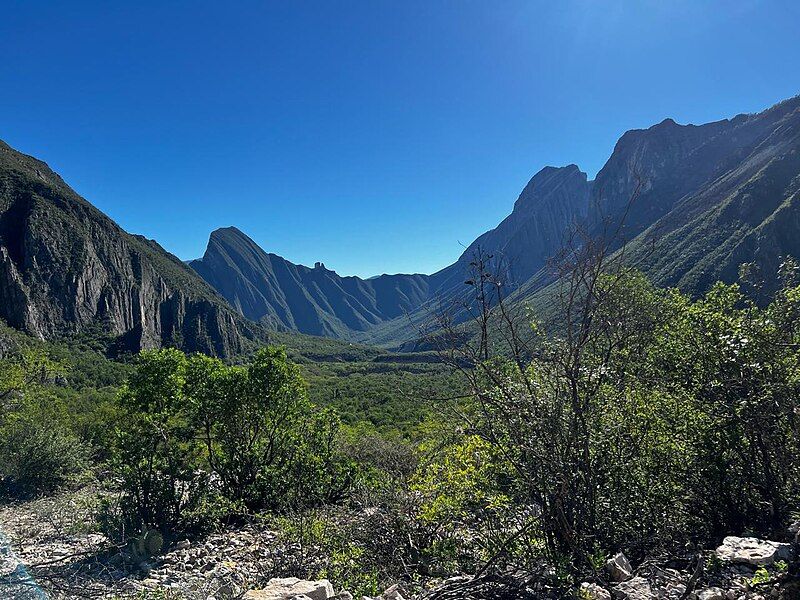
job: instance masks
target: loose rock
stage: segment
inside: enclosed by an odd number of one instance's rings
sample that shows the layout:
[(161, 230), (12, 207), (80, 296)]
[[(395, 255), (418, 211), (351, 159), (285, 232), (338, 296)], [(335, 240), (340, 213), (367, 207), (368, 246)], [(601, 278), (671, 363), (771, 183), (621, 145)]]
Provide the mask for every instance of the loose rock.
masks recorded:
[(625, 555), (620, 552), (606, 562), (605, 567), (612, 581), (620, 582), (629, 580), (633, 575), (633, 570), (629, 561)]
[(272, 578), (264, 589), (248, 591), (244, 596), (244, 600), (289, 600), (305, 596), (312, 600), (328, 600), (334, 597), (334, 591), (331, 583), (327, 580), (312, 581), (292, 577), (288, 578)]
[(593, 600), (611, 600), (611, 595), (609, 591), (594, 583), (583, 582), (580, 587), (584, 596)]
[(635, 577), (627, 581), (622, 582), (615, 586), (612, 591), (613, 597), (620, 600), (653, 600), (657, 599), (657, 595), (653, 591), (648, 580), (642, 577)]
[(717, 548), (716, 553), (718, 558), (736, 563), (741, 563), (756, 566), (765, 566), (773, 564), (776, 560), (788, 560), (791, 556), (791, 545), (750, 537), (743, 537), (729, 536), (723, 539), (723, 544)]

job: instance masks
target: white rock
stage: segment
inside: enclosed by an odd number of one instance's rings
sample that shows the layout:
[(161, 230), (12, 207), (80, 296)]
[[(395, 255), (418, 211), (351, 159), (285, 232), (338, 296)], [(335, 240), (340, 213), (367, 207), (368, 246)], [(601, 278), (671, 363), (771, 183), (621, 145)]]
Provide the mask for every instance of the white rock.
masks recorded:
[(717, 548), (716, 553), (718, 558), (736, 563), (742, 563), (757, 566), (771, 565), (778, 560), (788, 560), (791, 556), (791, 545), (750, 537), (743, 537), (729, 536), (723, 539), (723, 544)]
[(655, 600), (659, 597), (653, 591), (648, 581), (642, 577), (635, 577), (627, 581), (617, 584), (612, 590), (613, 597), (620, 600)]
[(605, 567), (612, 581), (621, 582), (631, 579), (633, 572), (632, 566), (625, 555), (620, 552), (606, 562)]
[(611, 600), (611, 596), (610, 592), (595, 583), (583, 582), (580, 587), (583, 593), (583, 597), (585, 597), (594, 600)]
[(725, 592), (721, 589), (716, 587), (710, 587), (701, 590), (697, 592), (697, 600), (725, 600), (726, 596)]
[(311, 581), (292, 578), (275, 578), (270, 580), (265, 588), (258, 590), (251, 590), (244, 595), (244, 600), (287, 600), (304, 595), (311, 600), (328, 600), (334, 597), (334, 589), (328, 580)]

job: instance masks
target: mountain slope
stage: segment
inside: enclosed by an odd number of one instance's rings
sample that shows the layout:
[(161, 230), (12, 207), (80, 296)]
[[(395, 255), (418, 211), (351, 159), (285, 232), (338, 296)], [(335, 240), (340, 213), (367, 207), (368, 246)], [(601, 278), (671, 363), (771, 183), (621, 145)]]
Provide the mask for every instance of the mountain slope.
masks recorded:
[(541, 270), (563, 244), (565, 235), (572, 225), (583, 222), (586, 218), (592, 184), (575, 164), (560, 168), (545, 167), (532, 177), (515, 202), (512, 212), (495, 228), (483, 234), (470, 244), (455, 263), (431, 276), (432, 287), (438, 295), (444, 296), (462, 289), (464, 280), (470, 269), (470, 263), (479, 251), (493, 255), (506, 273), (510, 287), (516, 287)]
[(464, 279), (468, 276), (470, 262), (478, 249), (502, 258), (510, 282), (522, 282), (538, 271), (560, 246), (563, 234), (572, 222), (585, 218), (591, 185), (574, 164), (563, 168), (546, 167), (534, 176), (520, 195), (511, 214), (494, 229), (481, 236), (467, 248), (456, 263), (430, 276), (415, 274), (382, 275), (368, 279), (340, 276), (319, 263), (313, 268), (294, 264), (274, 254), (268, 254), (238, 229), (231, 227), (216, 230), (212, 233), (204, 256), (188, 264), (247, 318), (309, 334), (368, 340), (385, 322), (410, 331), (408, 316), (426, 306), (456, 298), (464, 292)]
[(478, 249), (501, 258), (500, 271), (509, 293), (519, 300), (534, 298), (554, 279), (546, 261), (558, 251), (571, 225), (578, 225), (590, 235), (608, 237), (613, 249), (625, 245), (626, 259), (640, 268), (658, 285), (674, 285), (691, 294), (699, 294), (715, 281), (736, 281), (741, 263), (755, 262), (767, 282), (764, 292), (769, 292), (779, 265), (787, 256), (800, 257), (800, 97), (795, 97), (757, 114), (746, 114), (703, 125), (680, 125), (669, 118), (645, 130), (627, 131), (617, 143), (609, 159), (592, 182), (575, 166), (542, 169), (526, 186), (509, 216), (499, 226), (477, 238), (454, 264), (424, 279), (428, 294), (421, 292), (406, 304), (419, 303), (401, 316), (372, 322), (351, 335), (360, 341), (391, 346), (417, 337), (419, 328), (443, 307), (463, 319), (464, 311), (458, 308), (468, 297), (464, 281), (469, 275), (470, 263)]
[[(800, 221), (798, 217), (800, 182), (800, 98), (793, 98), (756, 115), (740, 115), (733, 119), (707, 125), (706, 135), (699, 139), (666, 169), (660, 167), (647, 178), (648, 190), (634, 201), (626, 226), (629, 260), (638, 265), (656, 284), (674, 286), (694, 294), (702, 292), (715, 281), (735, 282), (741, 263), (755, 262), (768, 280), (773, 282), (779, 263), (787, 256), (800, 257)], [(607, 180), (622, 181), (621, 173), (629, 174), (660, 162), (654, 155), (661, 151), (657, 141), (662, 134), (651, 129), (638, 133), (640, 140), (636, 151), (618, 148), (596, 180), (597, 187)], [(686, 132), (703, 129), (672, 124), (667, 145), (677, 146), (676, 140), (685, 139)], [(622, 202), (623, 193), (606, 197)]]
[(120, 352), (169, 345), (226, 357), (242, 351), (260, 335), (258, 327), (247, 322), (227, 306), (222, 298), (189, 268), (154, 242), (127, 233), (76, 193), (44, 163), (20, 153), (0, 141), (0, 317), (12, 326), (43, 339), (101, 329), (114, 338), (112, 351)]
[(346, 338), (350, 332), (363, 331), (378, 323), (398, 316), (418, 306), (428, 295), (427, 275), (386, 275), (367, 280), (356, 277), (341, 277), (318, 262), (314, 268), (294, 264), (274, 254), (267, 254), (249, 238), (233, 226), (213, 231), (204, 256), (188, 264), (223, 296), (245, 317), (308, 334), (333, 336)]

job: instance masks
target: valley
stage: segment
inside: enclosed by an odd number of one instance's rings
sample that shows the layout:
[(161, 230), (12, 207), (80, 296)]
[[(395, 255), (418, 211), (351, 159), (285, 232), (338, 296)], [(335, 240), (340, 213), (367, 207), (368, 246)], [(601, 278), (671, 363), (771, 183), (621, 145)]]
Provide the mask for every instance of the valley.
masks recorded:
[(17, 568), (23, 565), (50, 598), (353, 599), (553, 598), (796, 599), (800, 508), (800, 352), (800, 96), (758, 112), (700, 125), (680, 125), (671, 119), (623, 134), (594, 180), (575, 165), (542, 168), (527, 182), (506, 218), (473, 241), (450, 266), (431, 274), (382, 274), (369, 278), (339, 275), (320, 260), (312, 267), (293, 263), (261, 247), (236, 226), (212, 231), (203, 257), (183, 262), (155, 241), (128, 232), (76, 192), (42, 161), (0, 142), (0, 520), (15, 553), (0, 582), (18, 587)]

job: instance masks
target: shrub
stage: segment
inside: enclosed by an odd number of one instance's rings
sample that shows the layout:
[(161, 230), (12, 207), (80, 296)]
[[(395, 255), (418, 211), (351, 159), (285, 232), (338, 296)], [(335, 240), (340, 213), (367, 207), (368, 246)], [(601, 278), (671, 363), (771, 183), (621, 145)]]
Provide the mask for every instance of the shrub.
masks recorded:
[[(507, 493), (514, 505), (534, 507), (528, 522), (551, 559), (569, 555), (576, 565), (592, 568), (592, 554), (622, 547), (638, 556), (656, 550), (673, 550), (688, 540), (709, 544), (723, 533), (768, 530), (784, 523), (800, 501), (800, 434), (797, 399), (800, 393), (800, 289), (788, 278), (769, 305), (759, 307), (735, 285), (717, 284), (695, 301), (674, 290), (656, 290), (641, 274), (622, 268), (608, 275), (596, 264), (576, 267), (563, 281), (563, 318), (546, 331), (538, 326), (524, 339), (504, 306), (486, 309), (477, 324), (482, 333), (454, 356), (475, 367), (465, 371), (475, 395), (471, 405), (458, 407), (475, 434), (506, 462), (507, 481), (497, 480), (496, 493)], [(465, 463), (444, 452), (434, 481), (451, 488), (439, 506), (451, 512), (478, 495), (460, 489), (477, 471), (465, 471)], [(507, 552), (512, 553), (525, 526), (508, 521)], [(492, 339), (504, 340), (503, 352), (491, 353)], [(790, 264), (783, 269), (789, 274), (798, 270)], [(493, 281), (486, 276), (473, 281)]]
[(50, 493), (84, 470), (87, 465), (85, 448), (66, 426), (67, 419), (53, 399), (41, 398), (26, 399), (18, 409), (8, 415), (0, 428), (0, 467), (7, 489), (12, 495), (24, 497)]
[(167, 533), (200, 529), (242, 511), (280, 510), (337, 501), (350, 487), (354, 479), (354, 464), (339, 452), (339, 420), (331, 410), (317, 410), (306, 398), (305, 383), (282, 349), (266, 349), (258, 352), (247, 366), (227, 366), (219, 360), (200, 355), (188, 357), (174, 349), (143, 352), (119, 398), (121, 412), (113, 464), (123, 487), (116, 520), (109, 511), (107, 522), (118, 523), (117, 528), (135, 533), (150, 525)]
[(248, 365), (241, 367), (226, 367), (214, 359), (198, 356), (190, 358), (186, 389), (195, 423), (203, 433), (208, 466), (220, 479), (225, 494), (253, 510), (284, 508), (289, 505), (313, 505), (338, 499), (352, 482), (351, 467), (337, 452), (339, 420), (333, 411), (316, 409), (307, 399), (305, 383), (300, 375), (298, 367), (289, 361), (283, 349), (268, 348), (258, 352)]
[(119, 531), (111, 533), (124, 536), (138, 533), (146, 526), (153, 526), (164, 531), (177, 531), (186, 527), (185, 514), (199, 506), (207, 489), (207, 476), (198, 470), (199, 449), (183, 397), (187, 360), (184, 354), (174, 349), (141, 352), (137, 362), (137, 367), (118, 397), (123, 414), (120, 421), (113, 465), (121, 483)]

